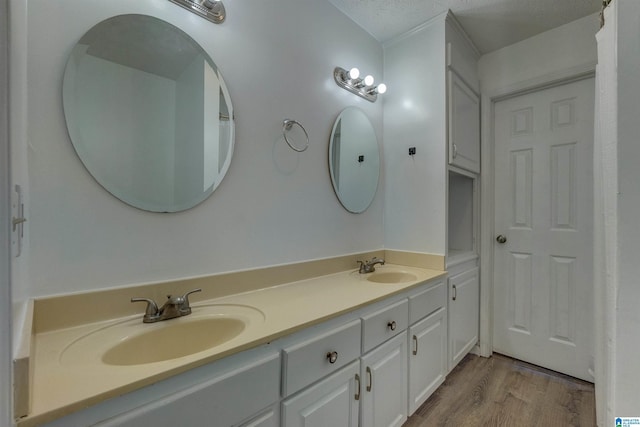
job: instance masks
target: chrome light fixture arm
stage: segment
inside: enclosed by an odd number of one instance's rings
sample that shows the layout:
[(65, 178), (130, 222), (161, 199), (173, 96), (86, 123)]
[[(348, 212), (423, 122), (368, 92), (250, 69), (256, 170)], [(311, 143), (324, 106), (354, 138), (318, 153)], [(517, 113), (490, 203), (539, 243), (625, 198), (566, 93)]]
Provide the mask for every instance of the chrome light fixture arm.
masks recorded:
[(219, 24), (225, 21), (226, 15), (226, 10), (221, 0), (168, 0), (214, 23)]
[(335, 67), (333, 75), (335, 81), (338, 86), (371, 102), (376, 102), (378, 93), (383, 94), (386, 90), (386, 85), (382, 84), (375, 86), (366, 80), (370, 79), (373, 82), (373, 77), (368, 76), (363, 79), (350, 77), (350, 72), (340, 67)]

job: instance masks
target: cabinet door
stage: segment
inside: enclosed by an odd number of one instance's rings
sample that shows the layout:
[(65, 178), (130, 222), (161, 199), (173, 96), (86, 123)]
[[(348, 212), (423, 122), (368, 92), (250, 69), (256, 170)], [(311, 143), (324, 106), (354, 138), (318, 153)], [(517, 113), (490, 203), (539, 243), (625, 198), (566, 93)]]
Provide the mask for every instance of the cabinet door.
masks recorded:
[(446, 310), (443, 306), (433, 314), (412, 326), (409, 330), (409, 373), (408, 377), (409, 385), (409, 415), (413, 414), (444, 381), (447, 373), (448, 362)]
[(376, 349), (370, 352), (361, 358), (362, 395), (361, 413), (361, 427), (384, 427), (401, 426), (407, 418), (407, 343), (406, 332), (391, 339)]
[(467, 86), (453, 71), (448, 71), (449, 96), (449, 130), (449, 163), (476, 173), (480, 173), (480, 103), (479, 98), (472, 89)]
[(282, 402), (281, 413), (283, 427), (358, 427), (359, 398), (360, 399), (359, 361), (355, 361), (344, 368), (316, 384), (305, 389)]
[(476, 267), (466, 272), (453, 276), (449, 280), (449, 370), (453, 369), (472, 348), (478, 342), (479, 320), (479, 279), (478, 268)]

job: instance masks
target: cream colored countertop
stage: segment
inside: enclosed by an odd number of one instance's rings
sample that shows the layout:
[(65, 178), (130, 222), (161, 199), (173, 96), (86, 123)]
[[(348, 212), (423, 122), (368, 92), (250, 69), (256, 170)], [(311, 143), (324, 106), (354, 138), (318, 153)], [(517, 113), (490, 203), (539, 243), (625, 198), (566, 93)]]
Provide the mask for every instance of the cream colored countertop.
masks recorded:
[[(71, 358), (65, 351), (72, 344), (98, 330), (118, 324), (130, 324), (132, 329), (149, 328), (159, 324), (142, 324), (141, 314), (60, 329), (35, 333), (32, 356), (34, 365), (30, 415), (18, 421), (20, 427), (34, 426), (66, 415), (109, 398), (132, 391), (193, 368), (260, 345), (409, 289), (429, 280), (445, 275), (444, 271), (386, 264), (376, 271), (405, 271), (416, 275), (418, 280), (396, 284), (374, 283), (367, 280), (367, 275), (360, 275), (354, 270), (341, 272), (257, 290), (208, 300), (197, 300), (197, 294), (192, 295), (193, 316), (211, 306), (232, 308), (238, 306), (251, 313), (246, 329), (236, 337), (220, 345), (198, 353), (170, 360), (139, 365), (121, 366), (107, 365), (101, 361), (101, 350), (95, 346), (86, 346), (86, 357), (77, 351)], [(167, 321), (178, 322), (191, 316)]]

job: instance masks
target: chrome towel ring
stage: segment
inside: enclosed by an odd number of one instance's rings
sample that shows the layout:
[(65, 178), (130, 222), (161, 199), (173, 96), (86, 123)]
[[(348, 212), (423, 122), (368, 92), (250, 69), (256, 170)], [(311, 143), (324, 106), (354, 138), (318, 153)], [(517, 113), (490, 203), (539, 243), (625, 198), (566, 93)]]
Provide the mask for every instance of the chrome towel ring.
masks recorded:
[[(285, 119), (283, 122), (283, 136), (286, 142), (290, 148), (297, 152), (302, 152), (306, 151), (309, 145), (309, 137), (307, 132), (305, 128), (298, 121), (290, 119)], [(293, 125), (298, 125), (303, 131), (306, 138), (306, 145), (302, 148), (298, 148), (288, 139), (287, 133), (292, 129)]]

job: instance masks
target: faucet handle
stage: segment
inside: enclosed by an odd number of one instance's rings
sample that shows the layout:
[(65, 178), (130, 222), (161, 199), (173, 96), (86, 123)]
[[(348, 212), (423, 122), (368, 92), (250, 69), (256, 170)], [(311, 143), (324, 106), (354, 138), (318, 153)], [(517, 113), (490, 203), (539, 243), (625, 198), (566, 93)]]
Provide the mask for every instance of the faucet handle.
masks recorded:
[(159, 312), (158, 307), (154, 300), (147, 298), (131, 298), (131, 302), (146, 302), (147, 304), (144, 317), (142, 322), (147, 322), (154, 319), (155, 317), (159, 316)]
[(200, 288), (186, 292), (182, 297), (183, 301), (181, 309), (180, 309), (183, 314), (189, 314), (191, 311), (190, 303), (188, 297), (189, 295), (197, 292), (201, 292), (203, 290)]
[(366, 269), (366, 262), (361, 260), (357, 260), (357, 261), (359, 264), (359, 273), (364, 273)]

